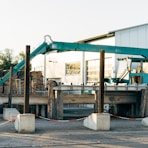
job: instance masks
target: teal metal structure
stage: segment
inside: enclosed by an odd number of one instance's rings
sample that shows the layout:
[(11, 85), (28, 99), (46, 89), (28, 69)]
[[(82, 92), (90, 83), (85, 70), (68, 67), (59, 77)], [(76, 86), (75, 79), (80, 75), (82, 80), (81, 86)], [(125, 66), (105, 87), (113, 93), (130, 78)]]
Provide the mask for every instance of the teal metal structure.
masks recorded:
[(57, 51), (57, 52), (74, 51), (79, 51), (96, 52), (100, 52), (100, 50), (104, 50), (107, 53), (124, 54), (135, 55), (140, 55), (146, 58), (148, 58), (148, 49), (144, 48), (140, 48), (126, 47), (116, 46), (100, 45), (87, 44), (77, 43), (61, 42), (52, 42), (52, 43), (48, 45), (48, 51), (58, 50)]
[[(142, 48), (123, 47), (117, 46), (99, 45), (87, 44), (82, 43), (78, 43), (60, 42), (56, 42), (52, 41), (51, 43), (44, 42), (38, 47), (30, 54), (30, 60), (34, 58), (36, 56), (40, 54), (46, 54), (48, 52), (57, 51), (57, 52), (74, 51), (79, 51), (96, 52), (100, 52), (100, 50), (104, 50), (107, 53), (123, 54), (136, 55), (140, 55), (146, 58), (148, 58), (148, 49)], [(18, 71), (24, 67), (25, 61), (23, 60), (13, 68), (13, 74), (16, 75)], [(9, 79), (10, 75), (9, 71), (7, 74), (2, 77), (0, 81), (0, 85), (2, 85)]]
[[(47, 50), (46, 51), (47, 44), (48, 43), (44, 42), (30, 54), (30, 59), (32, 59), (36, 56), (40, 54), (45, 54)], [(22, 69), (23, 67), (24, 69), (25, 61), (26, 60), (22, 60), (21, 62), (16, 65), (13, 69), (13, 74), (16, 75), (18, 71)], [(8, 80), (10, 76), (10, 72), (9, 72), (5, 74), (0, 81), (0, 85), (2, 85)]]

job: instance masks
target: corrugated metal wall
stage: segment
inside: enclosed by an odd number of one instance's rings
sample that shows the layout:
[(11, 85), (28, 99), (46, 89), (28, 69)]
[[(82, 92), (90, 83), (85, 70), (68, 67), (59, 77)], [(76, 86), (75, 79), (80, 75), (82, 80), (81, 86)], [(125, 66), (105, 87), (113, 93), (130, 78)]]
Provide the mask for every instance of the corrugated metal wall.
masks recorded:
[(115, 32), (115, 44), (118, 46), (122, 46), (135, 47), (144, 48), (148, 48), (148, 24), (144, 24), (146, 25), (136, 26), (138, 27), (133, 27), (121, 30)]
[[(133, 27), (123, 29), (115, 31), (115, 45), (118, 46), (136, 47), (141, 48), (148, 48), (148, 24), (143, 24), (145, 25), (141, 25)], [(116, 60), (115, 61), (119, 58), (128, 57), (140, 57), (142, 56), (128, 55), (122, 55), (116, 54), (115, 57)], [(119, 63), (115, 62), (115, 66), (116, 68), (114, 69), (117, 69), (118, 65), (117, 64)]]

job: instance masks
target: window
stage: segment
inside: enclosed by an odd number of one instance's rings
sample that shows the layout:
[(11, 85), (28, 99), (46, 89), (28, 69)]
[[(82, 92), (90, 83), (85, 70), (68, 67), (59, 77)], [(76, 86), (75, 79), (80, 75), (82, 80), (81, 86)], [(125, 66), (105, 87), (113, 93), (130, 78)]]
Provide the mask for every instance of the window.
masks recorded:
[[(99, 70), (100, 64), (100, 60), (98, 59), (92, 59), (94, 60), (90, 60), (86, 61), (86, 78), (87, 84), (89, 84), (98, 83), (99, 81), (99, 72), (100, 68)], [(109, 78), (112, 74), (113, 72), (113, 68), (111, 67), (113, 67), (111, 62), (112, 58), (110, 57), (109, 57), (105, 59), (105, 69), (104, 73), (105, 71), (104, 76), (105, 78)]]
[(80, 62), (77, 62), (73, 63), (66, 63), (66, 75), (79, 74), (80, 74)]

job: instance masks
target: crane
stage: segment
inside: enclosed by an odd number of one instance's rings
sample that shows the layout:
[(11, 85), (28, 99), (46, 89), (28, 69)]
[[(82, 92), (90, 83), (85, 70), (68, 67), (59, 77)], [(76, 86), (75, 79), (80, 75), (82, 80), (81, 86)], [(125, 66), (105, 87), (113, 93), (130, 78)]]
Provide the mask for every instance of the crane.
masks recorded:
[[(98, 45), (75, 42), (76, 43), (70, 42), (59, 42), (51, 40), (51, 38), (49, 35), (50, 41), (49, 43), (46, 39), (41, 45), (40, 45), (32, 52), (30, 54), (30, 60), (37, 56), (37, 55), (41, 54), (45, 54), (49, 52), (55, 51), (58, 52), (75, 51), (79, 51), (96, 52), (100, 52), (100, 50), (104, 50), (107, 53), (123, 54), (134, 55), (140, 55), (144, 57), (144, 59), (148, 59), (148, 49), (144, 48), (125, 47), (117, 46), (102, 45)], [(24, 67), (25, 61), (26, 60), (22, 60), (21, 62), (16, 65), (13, 69), (13, 74), (16, 75), (18, 71)], [(0, 81), (0, 85), (2, 85), (8, 80), (10, 76), (10, 72), (8, 72), (2, 77)], [(145, 76), (142, 72), (141, 76), (146, 77), (146, 74)], [(143, 79), (147, 81), (148, 81), (147, 78)]]

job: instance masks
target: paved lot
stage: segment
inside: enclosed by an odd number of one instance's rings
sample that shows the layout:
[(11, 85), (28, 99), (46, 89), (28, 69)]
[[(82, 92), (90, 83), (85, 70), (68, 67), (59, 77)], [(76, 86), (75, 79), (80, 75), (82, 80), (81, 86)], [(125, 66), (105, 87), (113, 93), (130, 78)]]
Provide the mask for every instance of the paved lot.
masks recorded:
[(71, 122), (65, 122), (67, 123), (60, 122), (56, 122), (44, 120), (45, 119), (36, 118), (36, 129), (35, 133), (31, 134), (21, 134), (16, 132), (14, 127), (14, 123), (12, 122), (8, 123), (1, 118), (0, 119), (0, 148), (11, 147), (15, 147), (15, 148), (19, 147), (23, 148), (36, 147), (34, 148), (47, 147), (57, 147), (63, 148), (67, 147), (76, 148), (94, 148), (98, 147), (103, 148), (116, 148), (114, 147), (123, 148), (147, 148), (148, 146), (148, 127), (145, 127), (141, 125), (141, 121), (134, 120), (134, 121), (119, 119), (115, 118), (111, 118), (111, 127), (110, 131), (97, 131), (91, 130), (83, 126), (83, 121)]

